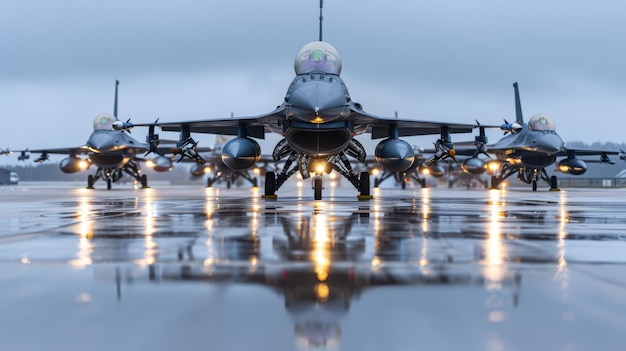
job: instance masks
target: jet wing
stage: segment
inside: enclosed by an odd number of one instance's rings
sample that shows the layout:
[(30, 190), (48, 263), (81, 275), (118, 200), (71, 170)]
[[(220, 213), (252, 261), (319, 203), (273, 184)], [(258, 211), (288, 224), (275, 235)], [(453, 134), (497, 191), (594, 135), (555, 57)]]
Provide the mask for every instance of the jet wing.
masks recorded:
[[(257, 116), (235, 117), (211, 119), (164, 123), (155, 123), (164, 131), (180, 131), (185, 127), (189, 129), (189, 132), (214, 134), (229, 135), (238, 135), (239, 126), (243, 124), (247, 127), (247, 136), (263, 139), (266, 132), (282, 133), (282, 124), (285, 119), (285, 108), (283, 104), (275, 110), (269, 113)], [(133, 126), (150, 126), (156, 124), (150, 123), (145, 124), (133, 124)]]
[(614, 150), (609, 151), (609, 150), (588, 149), (584, 149), (566, 148), (566, 149), (558, 153), (557, 156), (567, 156), (572, 153), (577, 156), (597, 156), (614, 155), (618, 155), (622, 152)]
[[(582, 149), (572, 149), (566, 148), (552, 155), (559, 157), (574, 156), (600, 156), (603, 163), (607, 160), (609, 155), (618, 155), (622, 152), (615, 150)], [(515, 155), (515, 157), (520, 157), (526, 154), (534, 154), (534, 152), (516, 148), (508, 147), (495, 147), (495, 145), (487, 145), (487, 153), (496, 154), (507, 154)], [(454, 142), (456, 155), (465, 156), (473, 156), (477, 150), (473, 142)], [(423, 151), (426, 153), (435, 151), (433, 149), (428, 149)]]
[[(284, 104), (270, 113), (254, 116), (222, 118), (178, 122), (156, 123), (163, 131), (181, 131), (184, 126), (191, 132), (228, 135), (238, 135), (239, 125), (246, 124), (248, 136), (263, 139), (266, 132), (283, 133), (283, 124), (286, 119), (286, 109)], [(355, 134), (372, 133), (372, 139), (388, 137), (389, 126), (394, 125), (398, 127), (398, 137), (440, 134), (442, 127), (447, 127), (449, 133), (469, 133), (478, 126), (474, 124), (450, 123), (435, 121), (427, 121), (407, 119), (401, 119), (386, 117), (381, 117), (367, 113), (357, 108), (353, 103), (348, 120), (354, 122)], [(150, 123), (133, 124), (132, 127), (150, 126), (156, 124)]]
[(385, 138), (389, 136), (389, 126), (397, 125), (398, 137), (440, 134), (443, 127), (448, 127), (448, 133), (470, 133), (478, 126), (475, 124), (450, 123), (437, 121), (428, 121), (412, 119), (402, 119), (386, 117), (382, 117), (367, 113), (357, 107), (356, 105), (352, 104), (350, 112), (350, 120), (354, 121), (355, 129), (355, 133), (371, 133), (373, 139)]
[(58, 148), (35, 149), (28, 149), (15, 152), (37, 153), (58, 154), (76, 154), (74, 155), (82, 154), (82, 155), (90, 153), (89, 149), (85, 146), (79, 146), (81, 147)]

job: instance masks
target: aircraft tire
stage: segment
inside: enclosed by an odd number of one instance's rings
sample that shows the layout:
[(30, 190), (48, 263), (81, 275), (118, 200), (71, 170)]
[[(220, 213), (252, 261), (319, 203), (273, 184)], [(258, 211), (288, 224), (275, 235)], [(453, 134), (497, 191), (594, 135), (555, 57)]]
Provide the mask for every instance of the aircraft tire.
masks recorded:
[(145, 174), (141, 176), (141, 184), (142, 188), (146, 188), (148, 186), (147, 175), (146, 176)]
[(271, 196), (275, 195), (276, 189), (276, 177), (275, 172), (266, 172), (265, 183), (265, 195)]
[(550, 183), (551, 189), (557, 189), (558, 187), (558, 183), (557, 178), (554, 174), (550, 179)]
[(253, 186), (254, 187), (258, 187), (258, 178), (253, 178), (252, 182)]
[(537, 182), (536, 180), (532, 180), (532, 191), (537, 191)]
[(227, 180), (227, 189), (230, 189), (231, 187), (231, 181), (229, 180)]
[(369, 173), (367, 172), (362, 172), (360, 173), (359, 184), (359, 189), (360, 195), (367, 196), (371, 195), (370, 194), (370, 180)]
[(320, 177), (318, 177), (314, 179), (314, 200), (322, 200), (322, 178)]
[(95, 181), (94, 180), (94, 176), (90, 174), (89, 176), (88, 174), (87, 185), (87, 189), (93, 189)]
[(107, 180), (107, 190), (111, 190), (112, 188), (112, 181), (109, 177)]
[(406, 189), (406, 182), (404, 179), (401, 184), (401, 188), (404, 189)]
[(498, 181), (496, 176), (492, 176), (491, 179), (491, 188), (494, 189), (498, 187)]

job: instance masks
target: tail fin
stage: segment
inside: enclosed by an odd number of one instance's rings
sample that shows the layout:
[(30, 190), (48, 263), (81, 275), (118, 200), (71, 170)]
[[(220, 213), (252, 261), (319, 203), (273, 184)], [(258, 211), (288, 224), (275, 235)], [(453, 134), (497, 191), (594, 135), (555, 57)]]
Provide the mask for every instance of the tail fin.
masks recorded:
[(518, 84), (516, 81), (513, 85), (515, 92), (515, 98), (516, 118), (516, 122), (521, 125), (524, 123), (523, 120), (522, 110), (521, 105), (519, 93)]
[(117, 79), (115, 82), (115, 92), (114, 103), (114, 107), (113, 114), (117, 121), (118, 117), (117, 113), (118, 107), (118, 88), (119, 82)]
[(223, 147), (226, 143), (234, 138), (233, 136), (223, 135), (216, 135), (215, 138), (215, 142), (216, 146), (218, 146)]

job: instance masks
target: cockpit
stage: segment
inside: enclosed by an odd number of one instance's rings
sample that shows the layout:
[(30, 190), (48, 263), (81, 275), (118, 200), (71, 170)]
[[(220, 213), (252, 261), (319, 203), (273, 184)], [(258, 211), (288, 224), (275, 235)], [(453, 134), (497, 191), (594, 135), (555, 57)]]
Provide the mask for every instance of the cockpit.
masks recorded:
[(295, 58), (294, 67), (296, 75), (306, 74), (314, 72), (320, 72), (338, 75), (340, 74), (342, 65), (340, 56), (335, 48), (326, 42), (318, 41), (316, 42), (312, 42), (302, 47)]
[(113, 129), (112, 125), (117, 119), (112, 114), (105, 113), (101, 114), (100, 114), (94, 119), (93, 126), (94, 131), (103, 130), (111, 130)]
[(553, 119), (549, 116), (545, 114), (536, 114), (529, 120), (528, 125), (528, 129), (535, 131), (555, 131), (555, 124)]

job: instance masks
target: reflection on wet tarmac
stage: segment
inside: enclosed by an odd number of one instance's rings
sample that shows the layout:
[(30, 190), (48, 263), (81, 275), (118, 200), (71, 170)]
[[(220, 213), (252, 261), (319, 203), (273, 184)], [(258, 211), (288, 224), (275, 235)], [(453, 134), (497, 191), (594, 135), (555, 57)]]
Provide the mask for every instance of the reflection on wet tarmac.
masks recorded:
[[(101, 287), (95, 290), (82, 290), (75, 294), (76, 306), (95, 306), (94, 318), (107, 320), (131, 310), (135, 318), (155, 310), (138, 310), (138, 302), (162, 291), (168, 291), (155, 311), (179, 317), (166, 328), (189, 328), (204, 321), (214, 340), (220, 332), (230, 337), (210, 345), (217, 349), (268, 348), (271, 344), (240, 336), (239, 326), (228, 323), (229, 315), (249, 315), (237, 306), (250, 299), (264, 301), (261, 327), (282, 345), (274, 349), (328, 350), (345, 349), (470, 349), (499, 350), (522, 349), (587, 349), (599, 340), (570, 334), (573, 328), (593, 328), (607, 350), (617, 349), (621, 322), (626, 322), (623, 293), (625, 280), (589, 267), (608, 264), (619, 273), (626, 262), (622, 228), (626, 216), (618, 209), (626, 200), (607, 205), (604, 197), (582, 192), (538, 193), (518, 192), (513, 189), (463, 192), (425, 188), (409, 192), (376, 189), (374, 201), (361, 202), (342, 196), (341, 188), (333, 188), (329, 201), (304, 200), (296, 186), (293, 199), (262, 200), (257, 189), (227, 191), (209, 187), (203, 192), (155, 189), (107, 194), (78, 191), (71, 196), (42, 205), (23, 201), (20, 206), (40, 206), (43, 232), (32, 232), (30, 222), (0, 238), (0, 258), (6, 267), (13, 262), (30, 269), (17, 283), (25, 284), (51, 263), (71, 270), (58, 275), (72, 278), (84, 272)], [(165, 305), (187, 299), (194, 319), (190, 322)], [(112, 288), (115, 305), (103, 304), (101, 281)], [(168, 349), (168, 343), (156, 343), (149, 349)], [(193, 349), (202, 344), (199, 338), (191, 338)], [(543, 336), (544, 342), (528, 338), (528, 334)], [(415, 346), (414, 333), (419, 334), (420, 347)], [(104, 343), (100, 349), (110, 349), (115, 345)], [(207, 311), (195, 311), (194, 303)], [(200, 297), (212, 290), (216, 295)], [(192, 291), (205, 293), (188, 295)]]

